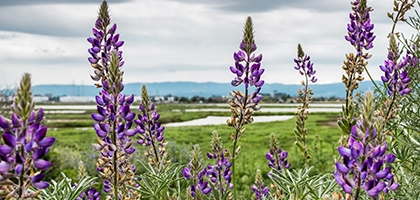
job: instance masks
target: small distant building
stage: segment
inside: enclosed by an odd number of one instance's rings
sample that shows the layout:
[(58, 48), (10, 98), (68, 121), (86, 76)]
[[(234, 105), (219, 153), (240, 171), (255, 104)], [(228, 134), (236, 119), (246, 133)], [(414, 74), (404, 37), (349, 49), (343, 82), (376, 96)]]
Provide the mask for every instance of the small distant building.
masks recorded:
[(173, 96), (168, 96), (166, 99), (167, 102), (174, 102), (175, 101), (175, 97)]
[(63, 96), (59, 98), (60, 102), (69, 103), (84, 103), (95, 102), (95, 97), (89, 96)]
[(224, 96), (219, 96), (213, 95), (213, 96), (209, 98), (209, 102), (216, 103), (226, 103), (228, 101), (228, 97)]
[(134, 102), (141, 102), (141, 98), (142, 100), (141, 96), (134, 96)]
[(162, 96), (155, 96), (151, 97), (152, 101), (157, 102), (163, 102), (164, 101), (164, 97)]
[(33, 96), (33, 98), (32, 98), (35, 103), (48, 102), (49, 101), (49, 97), (47, 96)]

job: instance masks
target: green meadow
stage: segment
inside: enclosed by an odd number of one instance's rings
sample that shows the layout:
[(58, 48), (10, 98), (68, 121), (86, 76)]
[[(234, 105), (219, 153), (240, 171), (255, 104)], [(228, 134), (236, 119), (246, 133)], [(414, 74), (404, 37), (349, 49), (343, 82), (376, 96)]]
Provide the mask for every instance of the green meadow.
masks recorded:
[[(49, 127), (47, 135), (56, 137), (56, 142), (51, 150), (52, 154), (48, 154), (53, 165), (48, 174), (49, 178), (58, 178), (60, 171), (77, 180), (77, 168), (79, 161), (83, 161), (89, 173), (96, 174), (95, 162), (98, 155), (90, 146), (96, 141), (96, 134), (92, 127), (94, 122), (90, 116), (96, 110), (86, 110), (80, 113), (48, 113), (47, 109), (46, 118), (44, 122)], [(239, 143), (242, 148), (237, 161), (240, 191), (251, 192), (247, 187), (253, 184), (256, 169), (260, 169), (265, 176), (269, 169), (265, 155), (269, 150), (269, 133), (275, 133), (283, 149), (289, 152), (288, 160), (291, 164), (291, 168), (300, 168), (304, 163), (303, 157), (294, 144), (295, 138), (293, 131), (295, 124), (295, 118), (288, 120), (250, 124), (246, 126), (246, 131)], [(209, 162), (205, 157), (210, 148), (210, 138), (213, 131), (218, 131), (225, 148), (231, 149), (232, 143), (229, 136), (234, 129), (224, 124), (220, 125), (166, 127), (164, 135), (168, 144), (166, 148), (169, 158), (174, 162), (183, 165), (189, 162), (189, 152), (194, 144), (199, 144), (201, 148), (204, 162)], [(312, 173), (331, 172), (334, 168), (334, 159), (336, 155), (335, 151), (340, 134), (340, 130), (336, 123), (340, 113), (325, 113), (311, 113), (306, 125), (308, 132), (307, 142), (312, 149), (311, 165), (316, 166)], [(226, 120), (230, 116), (230, 112), (184, 112), (188, 109), (221, 108), (220, 106), (200, 104), (157, 104), (157, 109), (161, 116), (162, 123), (179, 122), (212, 116), (226, 116)], [(258, 112), (254, 115), (293, 115), (293, 113), (268, 112), (268, 113)], [(135, 158), (141, 160), (144, 148), (135, 143), (137, 150)], [(138, 169), (139, 174), (143, 169)], [(277, 107), (271, 105), (268, 107)]]

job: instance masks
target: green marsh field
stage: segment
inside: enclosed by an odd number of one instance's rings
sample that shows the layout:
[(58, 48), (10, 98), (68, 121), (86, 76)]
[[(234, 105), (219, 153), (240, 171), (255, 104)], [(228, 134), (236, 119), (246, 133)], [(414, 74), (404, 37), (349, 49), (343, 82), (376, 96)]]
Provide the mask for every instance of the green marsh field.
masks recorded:
[[(47, 135), (56, 137), (56, 142), (52, 148), (49, 158), (53, 165), (48, 174), (52, 178), (58, 177), (61, 170), (70, 177), (77, 179), (77, 168), (79, 161), (83, 161), (88, 171), (92, 175), (96, 174), (95, 162), (98, 154), (91, 148), (91, 144), (96, 142), (97, 135), (92, 127), (94, 123), (90, 115), (95, 112), (95, 105), (66, 105), (62, 105), (55, 107), (49, 104), (43, 105), (38, 103), (37, 107), (43, 107), (46, 113), (44, 123), (49, 127)], [(253, 184), (256, 169), (260, 169), (265, 176), (269, 169), (265, 155), (269, 150), (269, 133), (275, 133), (283, 149), (289, 152), (288, 158), (292, 168), (302, 166), (304, 162), (303, 157), (294, 144), (295, 138), (293, 131), (295, 124), (295, 117), (283, 121), (262, 122), (246, 125), (246, 131), (239, 142), (242, 148), (238, 158), (239, 186), (247, 187)], [(340, 134), (340, 130), (337, 124), (337, 120), (340, 114), (337, 110), (341, 106), (330, 104), (320, 104), (313, 107), (326, 109), (324, 113), (319, 111), (311, 113), (306, 124), (308, 131), (307, 141), (312, 150), (312, 163), (315, 167), (314, 173), (333, 171), (334, 165), (335, 151)], [(171, 161), (184, 165), (189, 162), (189, 154), (194, 144), (199, 144), (201, 148), (204, 162), (208, 162), (205, 156), (210, 149), (210, 138), (213, 131), (218, 131), (225, 148), (231, 149), (232, 143), (229, 135), (235, 130), (225, 124), (217, 125), (191, 126), (166, 127), (164, 133), (165, 140), (168, 144), (166, 150)], [(156, 104), (157, 110), (161, 117), (161, 121), (163, 125), (174, 122), (181, 122), (213, 116), (224, 116), (228, 119), (230, 114), (228, 105), (202, 104)], [(279, 108), (295, 109), (295, 105), (285, 104), (262, 104), (262, 110), (258, 112), (253, 116), (293, 115), (293, 111), (278, 111)], [(142, 151), (145, 149), (136, 143), (135, 146), (137, 150), (134, 158), (140, 160), (144, 157)], [(134, 106), (131, 111), (138, 112), (138, 108)], [(240, 190), (249, 192), (248, 188), (240, 188)], [(70, 108), (73, 106), (81, 108), (76, 109)], [(138, 174), (143, 169), (138, 169)]]

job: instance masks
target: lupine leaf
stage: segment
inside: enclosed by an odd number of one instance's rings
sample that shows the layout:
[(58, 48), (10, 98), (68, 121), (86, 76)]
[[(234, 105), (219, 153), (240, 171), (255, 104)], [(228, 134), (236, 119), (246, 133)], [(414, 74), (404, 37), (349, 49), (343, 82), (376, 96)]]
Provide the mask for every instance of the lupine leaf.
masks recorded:
[[(76, 181), (77, 185), (75, 188), (73, 181), (67, 177), (64, 173), (62, 173), (63, 179), (59, 182), (58, 183), (52, 179), (51, 184), (47, 189), (41, 190), (41, 193), (37, 196), (41, 199), (46, 200), (54, 200), (71, 199), (75, 199), (80, 196), (81, 192), (82, 193), (91, 187), (92, 187), (91, 183), (97, 179), (94, 177), (85, 177), (77, 182)], [(36, 190), (32, 188), (31, 190), (36, 191)]]
[[(144, 197), (163, 198), (167, 198), (169, 194), (167, 193), (168, 187), (169, 189), (172, 182), (178, 182), (184, 179), (182, 178), (177, 178), (177, 177), (182, 169), (182, 167), (178, 165), (173, 164), (161, 169), (162, 170), (156, 170), (152, 165), (148, 163), (147, 165), (141, 162), (140, 163), (146, 170), (146, 172), (136, 177), (139, 177), (134, 181), (141, 186), (138, 188), (127, 186), (132, 189), (140, 192)], [(177, 193), (183, 192), (188, 186), (182, 186), (183, 191), (178, 191)]]

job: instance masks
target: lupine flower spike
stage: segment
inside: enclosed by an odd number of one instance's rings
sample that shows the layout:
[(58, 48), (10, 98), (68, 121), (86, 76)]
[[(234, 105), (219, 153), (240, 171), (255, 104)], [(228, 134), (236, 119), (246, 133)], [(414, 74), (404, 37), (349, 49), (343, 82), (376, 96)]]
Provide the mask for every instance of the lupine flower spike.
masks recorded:
[[(270, 171), (268, 174), (269, 177), (273, 177), (272, 174), (276, 171), (282, 171), (284, 167), (285, 168), (287, 169), (291, 166), (290, 165), (287, 160), (288, 154), (288, 152), (282, 149), (274, 133), (270, 133), (270, 151), (266, 154), (266, 158), (268, 161), (268, 166), (270, 167)], [(277, 198), (280, 199), (282, 195), (282, 190), (279, 186), (275, 185), (271, 185), (272, 189), (273, 187), (275, 191), (274, 193)]]
[[(232, 174), (231, 168), (232, 164), (229, 160), (229, 154), (227, 150), (223, 148), (222, 143), (217, 131), (213, 131), (211, 143), (212, 151), (207, 153), (207, 157), (210, 159), (216, 159), (216, 165), (209, 165), (205, 167), (201, 170), (201, 154), (199, 150), (199, 146), (195, 145), (191, 156), (191, 160), (187, 167), (184, 168), (182, 174), (187, 179), (192, 179), (192, 185), (188, 191), (188, 195), (190, 199), (202, 199), (200, 195), (205, 195), (211, 192), (212, 198), (221, 200), (228, 199), (232, 199), (233, 197), (230, 191), (233, 187), (232, 180), (231, 176)], [(210, 181), (205, 181), (206, 178)]]
[(309, 114), (309, 104), (312, 100), (313, 93), (311, 88), (309, 88), (309, 82), (315, 83), (318, 80), (315, 76), (316, 71), (313, 68), (313, 64), (310, 60), (310, 56), (304, 54), (303, 50), (300, 44), (298, 44), (298, 55), (297, 59), (294, 59), (296, 65), (294, 68), (299, 71), (301, 75), (302, 75), (306, 78), (301, 81), (302, 87), (303, 88), (298, 90), (298, 95), (297, 101), (303, 104), (299, 105), (296, 114), (296, 128), (294, 129), (294, 133), (296, 137), (295, 145), (297, 145), (299, 149), (303, 154), (307, 166), (311, 157), (306, 142), (307, 128), (306, 130), (305, 123)]
[(290, 165), (286, 159), (288, 156), (288, 152), (282, 149), (274, 133), (270, 133), (270, 151), (266, 154), (266, 158), (268, 161), (268, 166), (272, 169), (269, 173), (269, 175), (274, 172), (271, 171), (274, 170), (281, 171), (283, 167), (284, 168), (288, 168), (291, 166)]
[(39, 189), (47, 188), (49, 184), (43, 180), (44, 176), (42, 172), (50, 168), (51, 163), (43, 159), (55, 141), (55, 137), (46, 137), (47, 127), (40, 124), (44, 117), (44, 113), (41, 107), (38, 111), (34, 111), (35, 104), (32, 99), (31, 84), (31, 79), (30, 74), (25, 73), (22, 78), (15, 98), (11, 107), (12, 111), (11, 120), (7, 119), (0, 114), (0, 132), (2, 136), (3, 142), (0, 146), (0, 181), (1, 187), (7, 194), (6, 199), (14, 198), (17, 199), (33, 199), (39, 194), (40, 190), (33, 192), (28, 191), (30, 186)]
[(375, 198), (382, 192), (387, 193), (391, 190), (396, 190), (400, 185), (394, 181), (394, 176), (391, 172), (391, 165), (395, 160), (396, 157), (392, 154), (386, 154), (387, 145), (386, 142), (379, 143), (377, 136), (381, 134), (383, 125), (383, 117), (375, 117), (374, 104), (374, 97), (371, 92), (367, 92), (364, 100), (362, 113), (359, 120), (357, 122), (352, 128), (347, 147), (343, 146), (338, 146), (338, 151), (343, 161), (341, 162), (336, 162), (336, 170), (334, 174), (336, 183), (341, 186), (344, 192), (353, 196), (355, 200), (359, 198), (362, 190), (364, 190), (370, 197)]
[(252, 189), (255, 195), (255, 199), (257, 200), (261, 200), (264, 196), (264, 198), (268, 197), (269, 193), (269, 191), (268, 187), (265, 186), (262, 178), (261, 171), (258, 169), (256, 172), (255, 182), (251, 189)]
[(231, 199), (232, 195), (229, 190), (233, 188), (234, 186), (232, 182), (232, 169), (231, 171), (232, 162), (229, 162), (229, 155), (228, 150), (223, 148), (222, 143), (217, 131), (213, 131), (211, 144), (212, 148), (212, 152), (207, 152), (207, 157), (210, 159), (216, 159), (216, 165), (209, 165), (203, 169), (204, 174), (210, 179), (210, 183), (214, 189), (213, 195), (220, 197), (216, 199), (227, 199), (227, 198)]
[(205, 172), (202, 166), (202, 159), (201, 155), (200, 146), (196, 144), (194, 146), (190, 156), (191, 158), (190, 162), (188, 163), (188, 167), (185, 167), (182, 172), (183, 176), (188, 180), (192, 180), (192, 183), (190, 187), (187, 191), (187, 198), (189, 199), (198, 200), (203, 199), (203, 195), (209, 194), (212, 190), (210, 186), (207, 181), (204, 181), (205, 176)]
[[(347, 26), (348, 34), (344, 37), (356, 49), (356, 54), (352, 53), (346, 54), (346, 59), (342, 67), (346, 74), (342, 76), (342, 81), (345, 85), (346, 89), (346, 102), (344, 107), (343, 105), (343, 117), (338, 122), (343, 134), (341, 135), (340, 144), (345, 144), (351, 129), (355, 122), (354, 115), (358, 115), (354, 113), (353, 97), (353, 91), (359, 88), (359, 82), (364, 80), (363, 73), (368, 63), (367, 60), (372, 56), (367, 51), (373, 48), (373, 40), (377, 37), (373, 35), (374, 24), (370, 21), (370, 13), (373, 9), (367, 5), (367, 0), (355, 0), (351, 3), (353, 12), (349, 14), (350, 22)], [(369, 72), (366, 69), (366, 71), (370, 77)]]
[(398, 98), (411, 93), (411, 88), (409, 88), (410, 79), (409, 75), (407, 71), (408, 68), (417, 65), (418, 60), (416, 56), (407, 51), (405, 56), (400, 60), (400, 55), (398, 45), (395, 38), (392, 33), (390, 36), (390, 45), (388, 51), (388, 58), (384, 61), (384, 65), (380, 65), (380, 69), (384, 72), (384, 76), (381, 76), (382, 81), (388, 88), (387, 92), (392, 98), (390, 105), (386, 109), (388, 110), (384, 116), (385, 120), (387, 120), (393, 117), (393, 113), (396, 109), (393, 105), (398, 99)]
[[(96, 183), (94, 182), (93, 182), (89, 185), (92, 187), (87, 189), (87, 190), (80, 194), (80, 196), (75, 200), (85, 200), (83, 199), (92, 200), (100, 200), (100, 192), (95, 190), (97, 189), (92, 186)], [(86, 177), (88, 177), (88, 175), (86, 171), (86, 169), (83, 162), (81, 161), (79, 161), (78, 170), (78, 179), (79, 181)], [(75, 187), (77, 186), (75, 183)]]
[(151, 101), (148, 95), (146, 86), (144, 84), (142, 87), (142, 100), (138, 109), (142, 112), (138, 116), (138, 120), (134, 120), (137, 125), (136, 130), (139, 134), (139, 140), (137, 140), (138, 143), (146, 146), (151, 147), (145, 152), (145, 156), (148, 158), (148, 162), (157, 169), (161, 169), (164, 165), (169, 163), (169, 160), (167, 160), (167, 154), (165, 150), (166, 144), (164, 138), (164, 128), (159, 120), (161, 114), (158, 114), (154, 104)]
[[(261, 88), (265, 82), (260, 78), (265, 71), (261, 67), (262, 54), (255, 56), (254, 52), (256, 51), (257, 47), (254, 40), (254, 34), (253, 25), (251, 17), (248, 17), (245, 25), (243, 38), (239, 46), (240, 50), (234, 53), (233, 57), (235, 61), (235, 66), (231, 66), (230, 70), (235, 76), (231, 83), (232, 86), (236, 87), (242, 84), (244, 85), (244, 92), (239, 90), (230, 92), (232, 97), (229, 101), (229, 104), (231, 108), (231, 117), (227, 121), (227, 125), (232, 127), (236, 130), (231, 136), (233, 143), (231, 159), (233, 164), (232, 168), (233, 174), (233, 183), (236, 184), (235, 175), (235, 161), (239, 152), (241, 147), (238, 144), (238, 142), (245, 131), (245, 125), (253, 122), (252, 114), (260, 109), (260, 105), (258, 104), (263, 97), (260, 93)], [(255, 87), (254, 91), (250, 94), (250, 87)], [(236, 189), (234, 189), (234, 195), (236, 198)]]
[[(410, 86), (411, 78), (408, 73), (409, 68), (416, 66), (418, 63), (418, 58), (409, 49), (403, 57), (397, 42), (400, 36), (400, 32), (395, 32), (395, 27), (399, 21), (406, 23), (405, 15), (407, 11), (414, 7), (415, 1), (403, 1), (395, 0), (394, 2), (393, 13), (387, 13), (389, 18), (393, 21), (392, 29), (388, 36), (389, 40), (389, 45), (387, 59), (384, 60), (384, 65), (380, 65), (379, 68), (385, 73), (381, 78), (387, 90), (387, 94), (391, 97), (387, 97), (385, 102), (381, 106), (381, 114), (386, 122), (397, 117), (397, 111), (400, 107), (395, 103), (403, 99), (403, 96), (410, 94), (412, 90)], [(381, 142), (385, 140), (385, 134), (377, 136)], [(386, 129), (386, 123), (384, 123), (384, 129)], [(385, 98), (386, 94), (384, 94)]]
[(381, 65), (380, 68), (385, 74), (381, 78), (384, 83), (388, 88), (387, 93), (392, 96), (392, 100), (389, 104), (386, 109), (388, 110), (385, 115), (385, 120), (387, 120), (394, 117), (394, 113), (396, 108), (393, 105), (397, 98), (408, 94), (412, 91), (409, 87), (410, 78), (407, 71), (409, 66), (416, 66), (418, 62), (418, 58), (407, 49), (406, 56), (399, 61), (400, 57), (400, 50), (396, 41), (400, 34), (397, 32), (395, 32), (395, 27), (399, 21), (406, 22), (405, 14), (409, 10), (414, 7), (415, 1), (394, 1), (393, 13), (387, 13), (389, 18), (393, 21), (393, 26), (391, 31), (389, 35), (389, 43), (388, 54), (387, 58), (384, 62), (384, 65)]
[(94, 69), (94, 75), (92, 77), (97, 87), (102, 87), (102, 90), (96, 98), (97, 108), (98, 113), (92, 114), (92, 118), (96, 121), (94, 128), (98, 136), (98, 143), (92, 146), (100, 152), (100, 156), (96, 163), (100, 178), (103, 179), (104, 190), (108, 198), (131, 199), (139, 197), (137, 193), (131, 190), (128, 186), (135, 186), (134, 178), (135, 172), (134, 166), (129, 161), (135, 150), (132, 146), (132, 142), (130, 137), (135, 135), (138, 131), (131, 129), (135, 117), (135, 113), (131, 112), (130, 107), (134, 100), (134, 95), (127, 96), (120, 94), (124, 88), (123, 81), (123, 72), (120, 70), (124, 63), (122, 60), (122, 52), (118, 49), (123, 45), (123, 41), (119, 41), (119, 34), (115, 34), (116, 30), (116, 23), (109, 28), (110, 21), (107, 2), (103, 0), (93, 31), (94, 37), (88, 38), (88, 42), (93, 46), (87, 51), (92, 55), (88, 59)]

